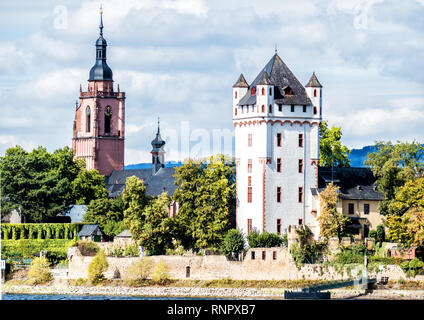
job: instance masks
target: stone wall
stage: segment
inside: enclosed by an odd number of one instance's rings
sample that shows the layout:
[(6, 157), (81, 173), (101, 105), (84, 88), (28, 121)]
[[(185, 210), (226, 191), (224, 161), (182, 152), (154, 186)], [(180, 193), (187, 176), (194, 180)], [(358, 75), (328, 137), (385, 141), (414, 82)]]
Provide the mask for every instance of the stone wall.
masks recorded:
[[(305, 265), (299, 271), (296, 267), (290, 256), (288, 249), (279, 247), (280, 248), (259, 248), (249, 249), (246, 254), (243, 261), (230, 261), (225, 256), (219, 255), (191, 256), (153, 256), (149, 257), (156, 264), (161, 260), (165, 262), (168, 267), (170, 276), (176, 279), (186, 279), (187, 266), (190, 270), (190, 279), (201, 280), (209, 280), (230, 278), (234, 280), (298, 280), (302, 279), (319, 280), (337, 280), (349, 278), (350, 274), (341, 274), (332, 268), (325, 269), (320, 265)], [(87, 278), (88, 272), (88, 267), (93, 257), (82, 256), (77, 248), (69, 248), (68, 254), (69, 260), (69, 268), (68, 279)], [(133, 263), (141, 259), (137, 257), (107, 257), (109, 267), (105, 275), (108, 278), (113, 278), (117, 270), (122, 278), (128, 267)], [(385, 267), (380, 276), (387, 276), (391, 280), (397, 280), (405, 277), (403, 272), (399, 266), (390, 265)], [(370, 272), (369, 276), (374, 277), (378, 275)], [(251, 253), (254, 252), (254, 259)]]

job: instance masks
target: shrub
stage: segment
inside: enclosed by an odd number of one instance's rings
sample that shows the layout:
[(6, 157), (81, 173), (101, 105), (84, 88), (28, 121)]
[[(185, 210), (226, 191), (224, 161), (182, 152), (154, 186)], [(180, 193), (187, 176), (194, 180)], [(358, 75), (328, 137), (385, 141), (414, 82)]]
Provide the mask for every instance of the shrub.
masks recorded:
[(37, 239), (22, 239), (18, 240), (2, 240), (1, 243), (2, 248), (1, 253), (2, 259), (10, 259), (18, 261), (22, 261), (24, 259), (28, 259), (32, 258), (37, 255), (42, 251), (54, 252), (54, 253), (62, 255), (66, 260), (67, 252), (67, 246), (70, 240), (54, 239), (49, 240)]
[(107, 271), (108, 265), (108, 263), (105, 255), (102, 249), (96, 255), (92, 261), (90, 262), (88, 270), (88, 280), (90, 284), (95, 285), (101, 282), (104, 278), (104, 272)]
[(166, 264), (163, 260), (160, 260), (156, 265), (154, 272), (152, 277), (155, 282), (162, 285), (168, 283), (170, 280), (169, 274), (168, 272), (168, 268)]
[(30, 285), (34, 285), (41, 284), (49, 282), (54, 279), (49, 269), (49, 265), (48, 261), (46, 257), (40, 257), (38, 258), (33, 259), (31, 268), (30, 269), (28, 273), (28, 278), (29, 278), (28, 282)]
[(78, 242), (77, 246), (83, 256), (94, 256), (100, 251), (100, 247), (94, 242), (89, 240), (81, 240), (83, 241), (78, 241)]
[(47, 259), (51, 265), (56, 265), (67, 261), (67, 254), (66, 252), (58, 251), (47, 251), (46, 256)]
[(129, 267), (124, 274), (124, 277), (125, 281), (130, 282), (128, 283), (140, 285), (141, 284), (146, 280), (151, 277), (153, 268), (153, 261), (149, 258), (143, 258), (142, 260), (135, 262), (131, 265)]
[(243, 250), (245, 246), (245, 243), (244, 238), (242, 234), (239, 230), (235, 229), (230, 229), (227, 233), (223, 241), (222, 248), (221, 247), (222, 252), (226, 255), (230, 255), (233, 252), (239, 252)]
[(251, 248), (255, 248), (260, 247), (260, 234), (256, 231), (252, 231), (247, 237), (249, 247)]
[(410, 261), (406, 261), (400, 264), (401, 267), (405, 273), (407, 277), (414, 277), (422, 273), (424, 269), (424, 262), (421, 261), (417, 258), (414, 259)]
[(260, 234), (256, 231), (252, 231), (248, 236), (248, 241), (249, 247), (253, 248), (262, 247), (270, 248), (271, 247), (277, 247), (282, 245), (284, 241), (282, 237), (276, 233), (271, 233), (265, 232), (261, 234)]

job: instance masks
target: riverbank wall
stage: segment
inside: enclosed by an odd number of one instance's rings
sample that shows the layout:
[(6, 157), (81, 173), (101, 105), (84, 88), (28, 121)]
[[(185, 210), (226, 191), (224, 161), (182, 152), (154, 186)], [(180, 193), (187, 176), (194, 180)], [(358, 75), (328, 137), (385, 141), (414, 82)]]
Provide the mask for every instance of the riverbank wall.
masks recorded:
[[(307, 264), (298, 270), (287, 249), (283, 247), (277, 248), (259, 248), (249, 249), (242, 261), (233, 261), (222, 255), (187, 256), (169, 255), (153, 256), (149, 257), (155, 264), (162, 261), (167, 265), (170, 277), (176, 279), (213, 280), (229, 278), (235, 280), (340, 280), (352, 277), (350, 270), (340, 271), (336, 270), (332, 267), (327, 267), (317, 264)], [(88, 278), (88, 266), (94, 257), (82, 256), (76, 246), (68, 249), (68, 279)], [(109, 264), (108, 269), (105, 273), (105, 277), (109, 279), (124, 277), (130, 265), (142, 258), (135, 257), (106, 257)], [(368, 273), (369, 277), (383, 276), (393, 280), (406, 279), (403, 269), (396, 265), (386, 265), (381, 271)]]

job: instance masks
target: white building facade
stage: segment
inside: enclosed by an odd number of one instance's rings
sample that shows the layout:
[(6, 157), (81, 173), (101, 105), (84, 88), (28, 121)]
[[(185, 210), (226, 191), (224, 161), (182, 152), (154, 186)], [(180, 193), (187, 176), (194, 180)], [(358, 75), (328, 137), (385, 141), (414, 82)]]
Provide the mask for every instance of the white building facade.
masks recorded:
[(290, 225), (307, 225), (316, 236), (319, 232), (316, 219), (319, 209), (317, 200), (310, 191), (318, 187), (319, 141), (319, 126), (322, 115), (322, 87), (314, 73), (305, 88), (276, 53), (249, 86), (242, 74), (233, 87), (233, 123), (235, 127), (235, 154), (237, 170), (236, 192), (237, 196), (236, 213), (236, 225), (246, 235), (253, 230), (284, 234)]

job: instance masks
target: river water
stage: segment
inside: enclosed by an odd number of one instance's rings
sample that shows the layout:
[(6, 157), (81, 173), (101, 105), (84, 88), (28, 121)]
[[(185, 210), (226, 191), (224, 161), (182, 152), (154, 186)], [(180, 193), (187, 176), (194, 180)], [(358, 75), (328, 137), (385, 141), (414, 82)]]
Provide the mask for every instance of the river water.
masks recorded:
[(154, 297), (132, 296), (124, 296), (102, 295), (74, 295), (42, 294), (2, 294), (2, 299), (5, 300), (244, 300), (242, 299), (214, 298), (205, 298), (183, 297)]

